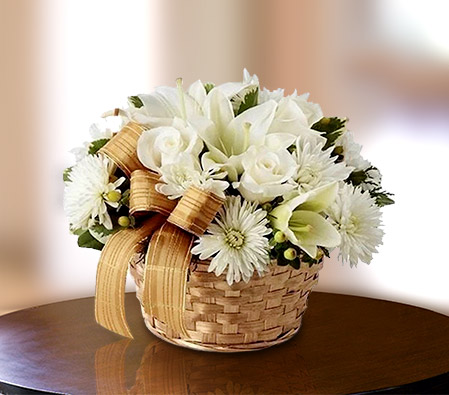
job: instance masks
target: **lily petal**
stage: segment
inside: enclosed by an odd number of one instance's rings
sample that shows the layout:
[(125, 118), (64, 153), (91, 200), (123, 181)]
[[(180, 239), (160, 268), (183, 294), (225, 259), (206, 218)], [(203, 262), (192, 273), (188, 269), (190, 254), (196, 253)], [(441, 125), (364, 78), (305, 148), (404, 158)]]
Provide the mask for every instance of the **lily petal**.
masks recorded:
[[(303, 246), (310, 246), (337, 247), (341, 242), (341, 237), (337, 230), (323, 217), (315, 212), (309, 211), (295, 210), (292, 215), (289, 222), (289, 227), (295, 234), (298, 241), (297, 245), (304, 249)], [(313, 259), (316, 255), (311, 256)]]

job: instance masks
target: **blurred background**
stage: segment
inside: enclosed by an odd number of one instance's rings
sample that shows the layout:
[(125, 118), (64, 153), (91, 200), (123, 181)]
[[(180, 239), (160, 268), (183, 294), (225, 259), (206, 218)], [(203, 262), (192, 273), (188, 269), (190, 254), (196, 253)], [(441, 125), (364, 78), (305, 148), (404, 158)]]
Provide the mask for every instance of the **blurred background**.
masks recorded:
[(243, 67), (258, 75), (262, 86), (311, 93), (311, 100), (320, 103), (326, 116), (347, 116), (350, 120), (349, 127), (364, 146), (363, 155), (383, 172), (385, 189), (395, 193), (396, 205), (384, 208), (385, 239), (371, 266), (360, 264), (356, 270), (342, 265), (334, 257), (321, 272), (318, 290), (367, 296), (413, 304), (449, 314), (448, 210), (449, 128), (449, 2), (443, 0), (309, 1), (287, 0), (169, 0), (151, 1), (129, 0), (0, 0), (0, 139), (1, 196), (0, 245), (0, 314), (30, 306), (78, 297), (93, 295), (98, 252), (77, 248), (76, 237), (70, 235), (62, 207), (62, 171), (75, 161), (68, 151), (89, 138), (88, 128), (102, 112), (124, 104), (128, 95), (151, 91), (157, 85), (173, 85), (179, 75), (188, 84), (199, 78), (218, 83), (241, 80)]

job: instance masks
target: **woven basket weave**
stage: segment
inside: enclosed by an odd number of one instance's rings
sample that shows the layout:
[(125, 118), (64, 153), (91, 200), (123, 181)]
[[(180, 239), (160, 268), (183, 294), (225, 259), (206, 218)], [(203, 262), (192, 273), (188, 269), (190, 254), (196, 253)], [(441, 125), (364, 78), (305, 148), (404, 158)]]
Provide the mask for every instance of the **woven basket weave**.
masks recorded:
[[(308, 268), (296, 270), (288, 266), (271, 265), (270, 272), (261, 277), (256, 274), (248, 283), (240, 282), (229, 286), (224, 275), (218, 277), (213, 273), (206, 272), (210, 262), (192, 259), (187, 287), (184, 319), (190, 338), (186, 339), (171, 330), (162, 322), (146, 314), (142, 307), (142, 313), (146, 326), (154, 335), (174, 344), (198, 350), (225, 352), (249, 351), (266, 348), (287, 341), (296, 334), (300, 327), (303, 315), (306, 309), (309, 293), (318, 280), (318, 273), (323, 263)], [(144, 258), (137, 255), (130, 265), (130, 271), (135, 280), (137, 288), (137, 297), (141, 302)]]

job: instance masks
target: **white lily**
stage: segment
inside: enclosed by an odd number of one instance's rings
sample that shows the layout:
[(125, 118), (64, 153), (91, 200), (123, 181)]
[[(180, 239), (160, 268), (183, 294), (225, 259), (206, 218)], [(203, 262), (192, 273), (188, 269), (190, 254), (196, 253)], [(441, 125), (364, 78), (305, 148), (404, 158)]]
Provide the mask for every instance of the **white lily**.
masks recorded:
[(209, 121), (209, 127), (200, 127), (199, 134), (206, 144), (209, 151), (203, 155), (205, 163), (212, 164), (220, 164), (228, 173), (229, 178), (233, 181), (236, 181), (238, 176), (242, 171), (241, 163), (242, 155), (247, 151), (250, 146), (260, 146), (264, 144), (266, 135), (273, 120), (276, 107), (276, 102), (272, 101), (250, 108), (239, 115), (235, 117), (231, 102), (220, 89), (214, 88), (207, 96), (204, 105), (204, 112)]
[(338, 183), (334, 182), (301, 195), (274, 208), (270, 213), (270, 221), (273, 228), (282, 231), (290, 242), (304, 250), (310, 257), (315, 258), (317, 255), (317, 246), (328, 247), (328, 248), (337, 247), (341, 242), (341, 238), (338, 232), (320, 213), (327, 209), (336, 199), (338, 191)]
[[(157, 87), (154, 92), (147, 94), (141, 94), (137, 95), (143, 104), (139, 109), (131, 105), (127, 110), (128, 117), (132, 120), (140, 124), (150, 127), (168, 126), (172, 123), (174, 116), (186, 120), (192, 119), (202, 115), (201, 105), (195, 99), (191, 94), (184, 92), (182, 86), (182, 82), (178, 80), (178, 87)], [(194, 89), (193, 87), (190, 93), (193, 93)]]
[(228, 82), (217, 86), (216, 88), (222, 92), (231, 102), (234, 110), (238, 109), (244, 98), (247, 93), (259, 88), (259, 81), (257, 75), (251, 75), (245, 67), (243, 74), (243, 82)]

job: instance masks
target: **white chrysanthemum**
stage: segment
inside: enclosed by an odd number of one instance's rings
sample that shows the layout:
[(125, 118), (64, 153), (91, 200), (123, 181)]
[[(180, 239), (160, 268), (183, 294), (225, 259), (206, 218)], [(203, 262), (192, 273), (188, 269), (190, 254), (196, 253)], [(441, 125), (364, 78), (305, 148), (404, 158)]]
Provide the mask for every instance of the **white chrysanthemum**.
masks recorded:
[(295, 151), (294, 156), (298, 165), (298, 169), (295, 175), (294, 179), (298, 184), (298, 193), (307, 192), (335, 181), (345, 180), (354, 169), (347, 166), (343, 163), (335, 163), (337, 156), (331, 157), (333, 147), (323, 151), (324, 143), (314, 144), (308, 141), (305, 142), (298, 138)]
[(361, 152), (362, 146), (354, 141), (353, 136), (351, 132), (346, 132), (336, 141), (335, 145), (343, 147), (343, 153), (344, 161), (347, 165), (352, 167), (356, 170), (365, 170), (372, 165), (368, 160), (366, 160), (361, 156)]
[(258, 102), (260, 104), (264, 103), (270, 100), (275, 100), (278, 104), (280, 101), (284, 96), (284, 89), (279, 88), (273, 91), (268, 90), (267, 88), (263, 88), (263, 89), (259, 91)]
[(381, 213), (379, 207), (375, 205), (375, 200), (371, 198), (368, 192), (364, 192), (359, 188), (355, 188), (351, 185), (345, 183), (341, 183), (338, 196), (334, 203), (328, 208), (327, 212), (330, 222), (336, 227), (339, 232), (341, 237), (340, 252), (340, 256), (343, 262), (349, 262), (351, 266), (356, 266), (359, 260), (368, 264), (371, 262), (373, 253), (377, 252), (376, 247), (382, 244), (382, 239), (384, 232), (380, 229), (381, 223)]
[(227, 269), (226, 279), (229, 285), (242, 279), (248, 283), (255, 270), (261, 275), (265, 272), (270, 261), (268, 240), (265, 236), (272, 231), (266, 226), (268, 222), (265, 211), (257, 207), (257, 203), (250, 203), (239, 196), (229, 196), (214, 220), (209, 227), (206, 234), (200, 237), (198, 243), (192, 250), (192, 254), (199, 254), (200, 259), (206, 259), (213, 256), (208, 271), (215, 272), (218, 277)]
[(182, 196), (187, 189), (191, 186), (195, 186), (201, 189), (215, 193), (218, 196), (224, 198), (225, 196), (224, 191), (229, 187), (229, 183), (223, 180), (226, 176), (226, 172), (220, 172), (218, 167), (212, 167), (207, 170), (203, 170), (198, 160), (192, 155), (183, 153), (178, 156), (177, 161), (166, 165), (160, 168), (161, 176), (160, 180), (164, 182), (156, 185), (156, 190), (172, 199), (176, 199)]
[(108, 213), (107, 204), (114, 208), (118, 207), (120, 203), (107, 200), (110, 192), (119, 192), (117, 188), (126, 180), (123, 176), (114, 182), (110, 182), (110, 177), (114, 170), (114, 165), (110, 160), (104, 157), (95, 155), (88, 155), (74, 166), (68, 176), (70, 181), (66, 183), (64, 194), (64, 209), (68, 217), (72, 229), (86, 229), (92, 226), (96, 223), (103, 225), (108, 229), (112, 229), (112, 222)]

